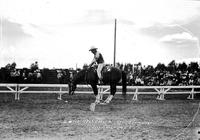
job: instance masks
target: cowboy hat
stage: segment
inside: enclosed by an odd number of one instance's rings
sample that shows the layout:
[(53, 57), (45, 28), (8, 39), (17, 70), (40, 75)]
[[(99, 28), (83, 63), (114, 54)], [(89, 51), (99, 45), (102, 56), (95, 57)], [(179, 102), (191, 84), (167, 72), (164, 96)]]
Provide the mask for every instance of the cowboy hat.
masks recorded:
[(99, 48), (97, 48), (93, 46), (88, 50), (90, 51), (98, 49)]

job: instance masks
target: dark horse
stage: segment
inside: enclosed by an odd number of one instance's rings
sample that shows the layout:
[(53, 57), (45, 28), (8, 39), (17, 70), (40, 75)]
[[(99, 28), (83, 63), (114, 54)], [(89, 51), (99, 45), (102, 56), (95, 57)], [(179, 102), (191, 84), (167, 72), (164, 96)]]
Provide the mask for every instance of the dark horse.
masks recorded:
[[(102, 80), (104, 85), (110, 85), (110, 94), (106, 100), (105, 99), (104, 103), (109, 103), (112, 99), (116, 92), (116, 86), (121, 83), (122, 85), (122, 93), (125, 94), (126, 92), (126, 73), (115, 67), (107, 66), (105, 66), (102, 71), (103, 80), (102, 78)], [(100, 95), (98, 94), (98, 90), (97, 86), (98, 82), (98, 78), (96, 70), (97, 69), (93, 67), (89, 67), (78, 72), (73, 78), (69, 88), (69, 92), (70, 94), (74, 94), (74, 92), (76, 89), (77, 84), (83, 83), (84, 82), (90, 85), (91, 85), (92, 88), (95, 96), (96, 96), (96, 100), (95, 102), (96, 104), (100, 103)]]

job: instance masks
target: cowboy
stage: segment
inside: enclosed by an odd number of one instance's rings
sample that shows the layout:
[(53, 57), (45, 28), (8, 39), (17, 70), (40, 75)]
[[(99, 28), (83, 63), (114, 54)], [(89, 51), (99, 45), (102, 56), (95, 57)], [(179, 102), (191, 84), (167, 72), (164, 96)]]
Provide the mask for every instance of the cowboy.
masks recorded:
[(98, 51), (96, 50), (99, 48), (97, 48), (93, 46), (92, 46), (89, 51), (91, 51), (94, 55), (94, 57), (90, 65), (89, 66), (90, 68), (93, 64), (97, 63), (98, 65), (97, 69), (97, 73), (99, 80), (99, 84), (103, 83), (102, 82), (102, 78), (103, 80), (101, 73), (102, 70), (104, 65), (104, 60), (102, 54)]

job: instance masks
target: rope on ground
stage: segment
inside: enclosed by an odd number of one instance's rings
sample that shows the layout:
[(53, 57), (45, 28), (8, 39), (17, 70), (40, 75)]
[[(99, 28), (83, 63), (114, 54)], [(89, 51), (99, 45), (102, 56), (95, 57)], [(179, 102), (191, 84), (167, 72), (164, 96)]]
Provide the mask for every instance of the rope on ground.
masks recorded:
[(182, 130), (182, 132), (177, 135), (174, 139), (176, 139), (180, 136), (185, 133), (186, 129), (193, 123), (196, 118), (197, 115), (200, 109), (200, 101), (198, 107), (198, 108), (191, 121), (187, 126), (187, 127)]

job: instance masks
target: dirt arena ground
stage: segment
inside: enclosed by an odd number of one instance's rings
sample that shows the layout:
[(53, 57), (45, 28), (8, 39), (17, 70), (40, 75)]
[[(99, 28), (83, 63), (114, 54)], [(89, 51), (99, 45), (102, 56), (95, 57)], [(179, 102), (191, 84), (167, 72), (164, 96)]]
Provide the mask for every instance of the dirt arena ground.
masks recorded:
[(91, 94), (77, 94), (73, 96), (66, 95), (62, 96), (64, 100), (68, 100), (68, 103), (57, 100), (57, 95), (53, 94), (39, 94), (35, 95), (31, 94), (23, 94), (20, 101), (14, 101), (14, 95), (6, 94), (0, 94), (0, 140), (95, 140), (171, 140), (181, 139), (189, 140), (193, 140), (200, 138), (200, 112), (196, 113), (197, 112), (200, 100), (186, 100), (185, 97), (167, 97), (167, 100), (161, 101), (155, 100), (155, 95), (141, 96), (139, 97), (139, 101), (131, 101), (132, 96), (128, 94), (125, 100), (121, 95), (116, 95), (113, 100), (109, 105), (97, 105), (94, 113), (89, 110), (90, 103), (94, 102), (94, 96)]

